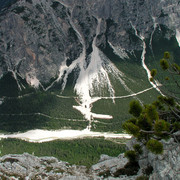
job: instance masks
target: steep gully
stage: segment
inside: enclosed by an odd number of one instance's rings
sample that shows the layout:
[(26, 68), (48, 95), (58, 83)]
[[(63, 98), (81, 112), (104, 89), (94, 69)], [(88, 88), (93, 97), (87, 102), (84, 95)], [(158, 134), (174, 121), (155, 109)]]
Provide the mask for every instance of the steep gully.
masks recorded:
[[(97, 87), (104, 84), (101, 83), (107, 82), (108, 90), (113, 101), (115, 92), (111, 84), (107, 71), (103, 66), (103, 62), (99, 54), (99, 50), (96, 46), (96, 40), (100, 30), (101, 19), (97, 19), (97, 24), (96, 35), (93, 40), (92, 47), (93, 50), (90, 59), (89, 66), (85, 60), (86, 56), (86, 50), (85, 43), (83, 37), (74, 24), (69, 16), (69, 21), (71, 25), (77, 34), (80, 41), (83, 47), (83, 50), (80, 56), (74, 61), (72, 63), (69, 67), (66, 64), (66, 60), (63, 62), (60, 68), (60, 73), (58, 79), (54, 81), (51, 85), (44, 90), (46, 91), (52, 87), (56, 82), (63, 81), (62, 88), (63, 91), (65, 87), (67, 82), (68, 75), (77, 67), (80, 69), (80, 73), (74, 88), (75, 92), (79, 95), (80, 99), (78, 100), (79, 106), (72, 106), (79, 111), (84, 115), (85, 119), (89, 121), (89, 125), (85, 129), (81, 131), (77, 130), (61, 130), (57, 131), (37, 130), (32, 130), (24, 133), (20, 133), (8, 135), (0, 135), (0, 138), (17, 138), (25, 140), (32, 142), (43, 142), (52, 140), (57, 139), (70, 139), (86, 137), (97, 137), (101, 136), (107, 138), (130, 138), (129, 134), (117, 134), (109, 133), (91, 132), (91, 124), (94, 118), (101, 119), (110, 119), (113, 117), (109, 115), (97, 114), (91, 112), (92, 104), (102, 98), (98, 97), (92, 98), (90, 93), (93, 93), (93, 85)], [(107, 62), (109, 71), (114, 72), (120, 81), (124, 85), (127, 90), (131, 92), (125, 84), (121, 78), (122, 74), (114, 65)], [(50, 118), (54, 118), (44, 114), (40, 113), (36, 113), (36, 115), (42, 116)], [(57, 95), (57, 97), (63, 98), (61, 97)]]
[[(42, 130), (31, 130), (24, 133), (9, 134), (7, 135), (1, 134), (0, 138), (16, 138), (25, 140), (31, 142), (44, 142), (53, 140), (58, 139), (71, 139), (87, 137), (99, 137), (99, 136), (107, 138), (132, 138), (127, 134), (117, 134), (109, 133), (91, 132), (91, 124), (94, 118), (105, 119), (110, 119), (113, 117), (109, 115), (97, 114), (91, 112), (92, 104), (97, 101), (101, 99), (112, 99), (132, 97), (150, 90), (154, 88), (162, 94), (158, 88), (159, 84), (155, 80), (155, 83), (149, 81), (152, 87), (141, 91), (136, 93), (134, 93), (127, 87), (122, 79), (123, 74), (110, 62), (106, 62), (108, 65), (107, 69), (103, 68), (105, 67), (101, 58), (99, 54), (99, 50), (96, 46), (96, 40), (100, 30), (101, 19), (97, 19), (98, 23), (97, 24), (96, 35), (93, 40), (92, 47), (93, 50), (91, 56), (89, 65), (87, 66), (85, 59), (86, 57), (86, 50), (85, 43), (83, 37), (74, 24), (69, 16), (69, 21), (77, 34), (79, 39), (83, 46), (83, 50), (80, 56), (67, 68), (66, 59), (62, 64), (59, 71), (60, 71), (59, 77), (48, 87), (43, 89), (46, 91), (52, 87), (56, 82), (63, 81), (62, 90), (65, 88), (67, 81), (68, 76), (75, 68), (79, 67), (80, 73), (74, 88), (75, 92), (79, 95), (79, 106), (72, 106), (79, 111), (84, 115), (85, 119), (89, 121), (89, 125), (83, 130), (58, 130), (54, 131)], [(115, 77), (119, 80), (126, 90), (130, 92), (130, 95), (124, 96), (115, 96), (115, 92), (111, 84), (108, 74), (108, 72), (113, 72)], [(107, 85), (110, 96), (108, 97), (91, 97), (91, 94), (93, 94), (93, 85), (97, 87), (101, 86), (101, 82), (107, 82)], [(148, 80), (151, 76), (150, 71), (145, 63), (146, 45), (144, 38), (141, 34), (138, 34), (136, 28), (131, 24), (136, 36), (142, 41), (143, 49), (141, 57), (143, 67), (147, 73)], [(180, 47), (180, 34), (179, 30), (176, 30), (176, 39)], [(41, 113), (35, 113), (40, 116), (44, 116), (50, 118), (55, 118)], [(157, 26), (156, 22), (154, 25), (154, 30), (155, 30)], [(153, 30), (150, 43), (152, 42)], [(62, 96), (56, 95), (60, 98), (63, 98)], [(73, 97), (63, 97), (65, 98), (71, 98)], [(81, 119), (76, 121), (82, 121)], [(15, 78), (17, 81), (18, 84), (17, 78)]]

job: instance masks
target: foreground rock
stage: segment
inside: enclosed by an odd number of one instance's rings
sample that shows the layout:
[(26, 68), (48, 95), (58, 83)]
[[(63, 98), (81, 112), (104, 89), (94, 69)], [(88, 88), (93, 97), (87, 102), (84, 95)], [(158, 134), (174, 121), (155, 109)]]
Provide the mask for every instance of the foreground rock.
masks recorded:
[[(141, 155), (140, 159), (138, 162), (138, 163), (140, 167), (138, 174), (138, 176), (140, 176), (144, 175), (149, 177), (149, 180), (179, 180), (180, 178), (180, 152), (180, 144), (175, 142), (173, 138), (172, 138), (168, 141), (162, 141), (164, 149), (164, 151), (162, 155), (155, 155), (150, 152), (144, 147), (143, 150), (144, 151), (143, 155)], [(131, 140), (127, 145), (129, 149), (132, 149), (133, 145), (137, 142), (135, 140)]]
[[(92, 166), (92, 167), (89, 171), (85, 166), (81, 166), (71, 165), (66, 162), (60, 161), (56, 158), (52, 157), (38, 157), (25, 153), (21, 155), (6, 155), (0, 158), (0, 175), (1, 179), (28, 179), (26, 180), (35, 179), (45, 179), (49, 180), (49, 179), (53, 180), (58, 179), (77, 179), (81, 180), (85, 179), (96, 179), (98, 180), (107, 178), (108, 179), (114, 179), (112, 176), (114, 172), (115, 172), (119, 169), (124, 168), (124, 167), (128, 161), (122, 154), (117, 157), (111, 157), (106, 155), (102, 155), (100, 160), (98, 164)], [(117, 179), (134, 179), (133, 177), (129, 178), (125, 176), (120, 177)]]
[(71, 180), (74, 177), (78, 177), (81, 179), (87, 179), (86, 168), (87, 167), (82, 166), (78, 166), (72, 165), (72, 166), (68, 163), (67, 162), (59, 161), (55, 158), (53, 157), (38, 157), (31, 155), (27, 153), (25, 153), (21, 155), (9, 155), (3, 156), (0, 160), (0, 174), (1, 178), (9, 179), (13, 178), (32, 179), (60, 179), (62, 178), (71, 176)]
[[(71, 165), (66, 162), (60, 161), (56, 158), (52, 157), (38, 157), (25, 153), (21, 155), (6, 155), (0, 158), (0, 175), (1, 179), (25, 179), (30, 180), (34, 179), (55, 180), (61, 179), (78, 180), (89, 180), (94, 179), (98, 180), (105, 179), (111, 180), (115, 179), (124, 180), (134, 180), (138, 177), (143, 176), (151, 180), (180, 180), (180, 145), (172, 139), (168, 141), (163, 143), (165, 149), (163, 155), (159, 155), (157, 156), (149, 152), (145, 149), (144, 154), (140, 158), (137, 164), (129, 165), (128, 160), (124, 156), (124, 154), (121, 154), (117, 157), (111, 157), (107, 155), (102, 155), (98, 163), (94, 165), (88, 170), (85, 166), (81, 166)], [(135, 141), (131, 140), (127, 145), (130, 150), (135, 142)]]

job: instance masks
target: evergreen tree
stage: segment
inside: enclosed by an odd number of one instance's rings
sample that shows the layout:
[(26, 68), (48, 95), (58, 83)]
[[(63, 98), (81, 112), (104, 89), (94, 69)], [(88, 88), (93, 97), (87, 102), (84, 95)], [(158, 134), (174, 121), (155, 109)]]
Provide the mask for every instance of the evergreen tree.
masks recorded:
[[(178, 96), (180, 93), (180, 85), (177, 79), (179, 78), (180, 72), (180, 66), (174, 63), (169, 63), (170, 56), (169, 52), (164, 52), (164, 58), (160, 60), (160, 64), (162, 69), (170, 74), (172, 80), (176, 85), (176, 92), (172, 92), (167, 89), (167, 92), (163, 87), (163, 96), (159, 96), (156, 101), (151, 104), (142, 106), (139, 102), (135, 100), (130, 103), (130, 108), (129, 112), (134, 117), (130, 119), (123, 124), (123, 128), (130, 134), (134, 136), (141, 144), (145, 145), (152, 153), (159, 154), (163, 153), (163, 146), (160, 140), (164, 139), (173, 138), (178, 144), (180, 141), (180, 133), (176, 133), (180, 130), (180, 107), (179, 102), (180, 98)], [(128, 151), (124, 154), (131, 162), (134, 157), (135, 160), (142, 152), (141, 145), (134, 146), (134, 151)], [(156, 68), (151, 71), (151, 76), (152, 76), (150, 80), (156, 83), (155, 79), (157, 72)], [(165, 77), (166, 81), (169, 80), (169, 77)], [(160, 88), (161, 91), (161, 87)], [(136, 154), (136, 158), (135, 157)]]

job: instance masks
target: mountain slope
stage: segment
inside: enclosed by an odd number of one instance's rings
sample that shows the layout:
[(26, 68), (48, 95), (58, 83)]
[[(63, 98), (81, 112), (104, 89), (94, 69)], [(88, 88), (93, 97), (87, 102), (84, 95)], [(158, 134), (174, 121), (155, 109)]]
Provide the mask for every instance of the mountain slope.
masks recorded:
[[(0, 45), (0, 64), (1, 88), (0, 92), (2, 105), (0, 107), (0, 111), (2, 118), (2, 123), (10, 115), (14, 114), (13, 117), (9, 117), (9, 124), (4, 126), (3, 130), (7, 130), (10, 125), (13, 118), (17, 119), (23, 114), (24, 117), (19, 121), (26, 124), (27, 130), (31, 119), (26, 116), (34, 114), (36, 122), (32, 128), (59, 128), (69, 127), (73, 128), (74, 124), (67, 122), (66, 119), (72, 119), (73, 115), (77, 121), (84, 121), (82, 126), (74, 125), (77, 127), (103, 131), (118, 131), (121, 127), (121, 123), (130, 116), (127, 115), (129, 101), (135, 98), (144, 103), (149, 103), (161, 92), (157, 86), (158, 82), (155, 84), (149, 81), (150, 75), (149, 69), (157, 66), (159, 58), (162, 56), (163, 51), (170, 50), (175, 58), (179, 56), (179, 48), (180, 40), (179, 36), (180, 28), (180, 24), (177, 20), (179, 17), (180, 8), (178, 0), (170, 1), (171, 0), (158, 1), (139, 0), (134, 1), (130, 0), (123, 1), (113, 0), (46, 0), (20, 0), (10, 6), (2, 4), (3, 9), (0, 16), (0, 32), (1, 36)], [(51, 105), (40, 103), (34, 103), (33, 96), (30, 95), (29, 101), (34, 105), (34, 109), (29, 105), (24, 106), (20, 99), (18, 103), (9, 98), (2, 98), (5, 96), (14, 96), (18, 99), (18, 95), (29, 93), (37, 93), (34, 88), (50, 93), (46, 96), (38, 97), (46, 102), (53, 96), (56, 103), (52, 109)], [(20, 107), (14, 112), (8, 111), (6, 107), (10, 104), (13, 107)], [(71, 106), (71, 113), (59, 113), (61, 109), (69, 108)], [(60, 99), (59, 94), (66, 96), (70, 99), (71, 103)], [(13, 86), (9, 86), (8, 79), (13, 81)], [(58, 118), (67, 123), (57, 123)], [(13, 87), (17, 90), (12, 92), (11, 87)], [(22, 96), (25, 103), (27, 97)], [(75, 109), (81, 112), (75, 114)], [(53, 119), (54, 125), (50, 119)]]

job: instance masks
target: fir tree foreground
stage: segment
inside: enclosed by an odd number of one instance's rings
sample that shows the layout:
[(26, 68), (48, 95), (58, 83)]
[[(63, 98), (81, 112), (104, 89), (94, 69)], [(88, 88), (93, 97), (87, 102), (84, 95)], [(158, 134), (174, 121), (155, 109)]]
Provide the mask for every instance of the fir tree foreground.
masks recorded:
[[(160, 86), (156, 86), (162, 91), (163, 95), (159, 96), (156, 101), (151, 104), (145, 105), (141, 105), (139, 101), (135, 100), (130, 103), (130, 108), (129, 112), (133, 117), (125, 122), (123, 126), (126, 132), (134, 136), (139, 143), (134, 145), (134, 150), (128, 151), (124, 154), (129, 160), (131, 162), (136, 161), (139, 155), (143, 153), (141, 147), (144, 145), (150, 151), (155, 154), (159, 154), (163, 153), (163, 145), (161, 142), (162, 139), (168, 140), (169, 138), (173, 138), (178, 144), (180, 141), (180, 132), (179, 134), (180, 126), (180, 97), (178, 97), (180, 93), (180, 85), (178, 79), (180, 76), (180, 66), (174, 63), (171, 63), (171, 58), (169, 52), (165, 52), (163, 59), (160, 60), (160, 64), (163, 71), (167, 71), (170, 76), (164, 78), (165, 82), (170, 81), (175, 84), (176, 88), (174, 92), (165, 88), (165, 83)], [(158, 73), (156, 69), (152, 69), (151, 73), (151, 77), (150, 81), (152, 81), (157, 85), (155, 77), (157, 73)]]

